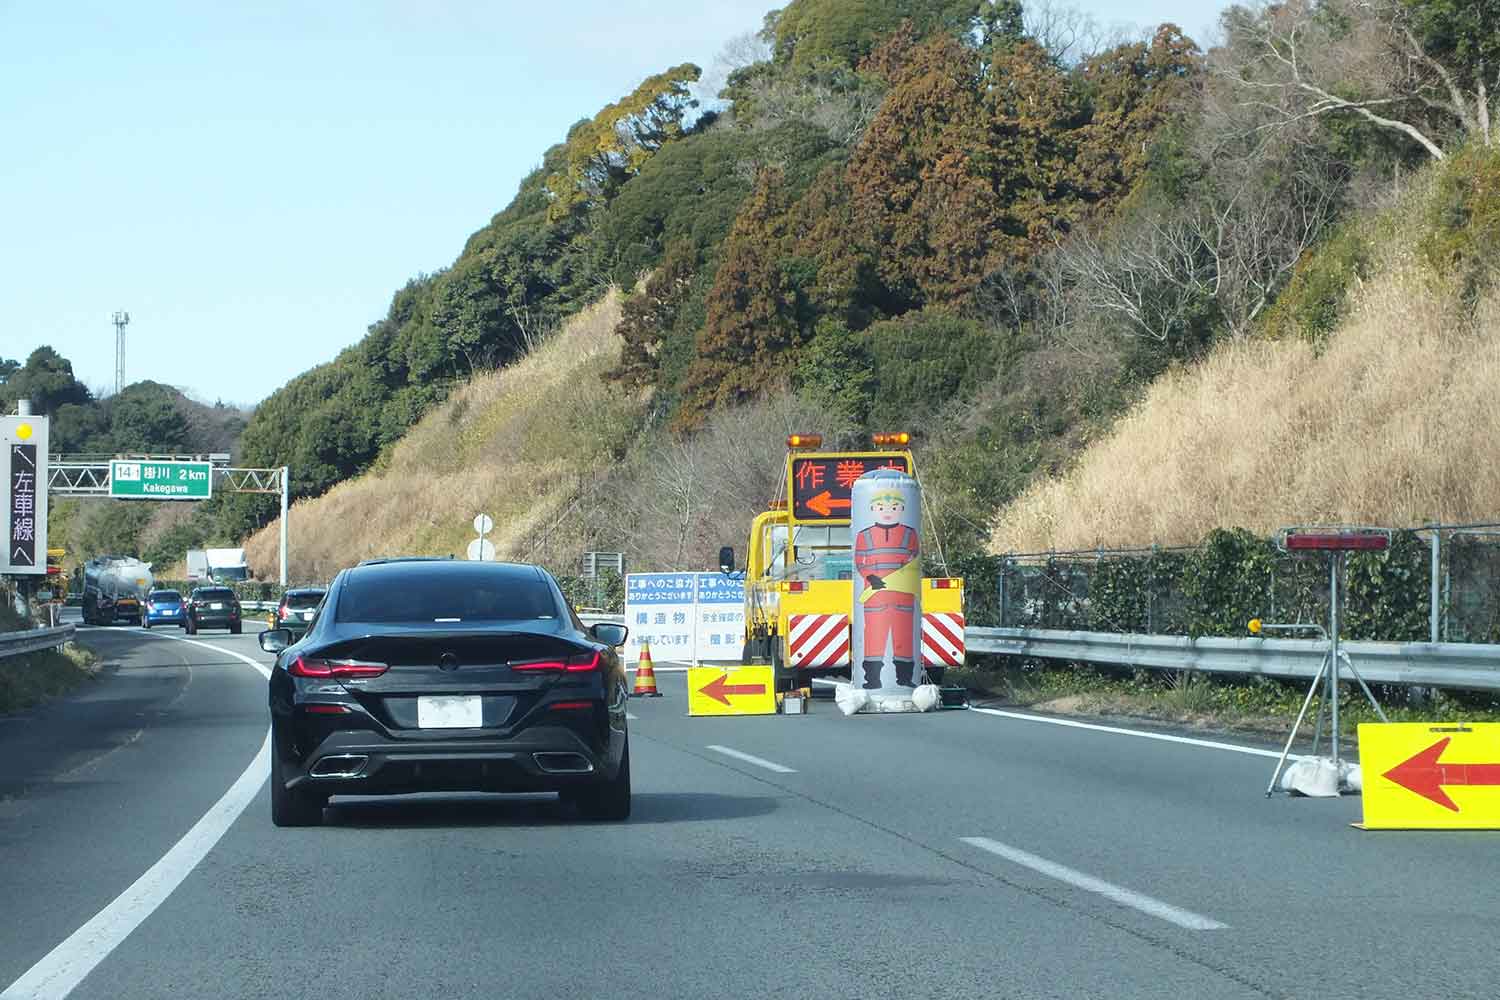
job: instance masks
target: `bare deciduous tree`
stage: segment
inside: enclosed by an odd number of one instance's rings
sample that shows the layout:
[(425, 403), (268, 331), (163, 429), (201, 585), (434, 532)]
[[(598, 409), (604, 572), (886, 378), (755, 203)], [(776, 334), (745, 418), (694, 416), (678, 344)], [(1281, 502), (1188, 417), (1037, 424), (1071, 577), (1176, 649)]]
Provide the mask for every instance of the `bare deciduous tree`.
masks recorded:
[[(1495, 43), (1453, 37), (1459, 32), (1494, 34), (1494, 24), (1485, 25), (1483, 15), (1457, 5), (1443, 31), (1421, 22), (1422, 5), (1398, 0), (1287, 0), (1281, 3), (1231, 8), (1224, 16), (1226, 43), (1210, 56), (1210, 71), (1230, 85), (1232, 100), (1262, 119), (1253, 127), (1265, 132), (1332, 115), (1355, 115), (1382, 129), (1401, 134), (1421, 146), (1432, 159), (1442, 160), (1453, 143), (1471, 135), (1490, 146), (1500, 78), (1489, 80), (1486, 75), (1500, 70), (1500, 65), (1487, 65), (1485, 54)], [(1462, 20), (1465, 15), (1476, 19), (1472, 27)], [(1489, 4), (1476, 0), (1475, 9)]]

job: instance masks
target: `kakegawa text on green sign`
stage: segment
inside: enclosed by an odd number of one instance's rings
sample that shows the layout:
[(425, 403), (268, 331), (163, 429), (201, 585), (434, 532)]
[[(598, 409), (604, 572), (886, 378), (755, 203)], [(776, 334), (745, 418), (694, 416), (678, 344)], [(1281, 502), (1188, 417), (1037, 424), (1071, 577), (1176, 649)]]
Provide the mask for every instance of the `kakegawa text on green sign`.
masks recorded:
[(212, 465), (208, 462), (177, 461), (116, 460), (111, 462), (110, 496), (118, 498), (140, 498), (158, 500), (191, 500), (210, 499), (212, 490)]

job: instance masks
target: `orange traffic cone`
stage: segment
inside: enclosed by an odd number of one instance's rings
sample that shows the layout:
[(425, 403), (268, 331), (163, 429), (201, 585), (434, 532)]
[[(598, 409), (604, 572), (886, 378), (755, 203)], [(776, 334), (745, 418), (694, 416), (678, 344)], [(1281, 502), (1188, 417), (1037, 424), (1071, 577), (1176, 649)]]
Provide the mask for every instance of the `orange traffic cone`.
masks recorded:
[(660, 697), (662, 693), (658, 690), (648, 643), (642, 642), (640, 655), (636, 671), (634, 688), (631, 693), (631, 697)]

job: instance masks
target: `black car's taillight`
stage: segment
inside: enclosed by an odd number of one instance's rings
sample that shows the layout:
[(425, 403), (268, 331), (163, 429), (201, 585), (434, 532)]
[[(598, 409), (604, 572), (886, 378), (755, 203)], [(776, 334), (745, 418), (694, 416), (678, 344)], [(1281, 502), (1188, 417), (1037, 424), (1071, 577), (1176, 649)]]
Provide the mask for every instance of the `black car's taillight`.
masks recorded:
[(534, 671), (553, 671), (574, 673), (594, 671), (600, 667), (601, 657), (598, 651), (591, 651), (563, 659), (554, 659), (514, 663), (509, 664), (512, 670), (525, 672)]
[(370, 661), (347, 659), (326, 659), (297, 656), (288, 668), (289, 673), (297, 677), (343, 679), (376, 677), (383, 674), (389, 669), (387, 664)]

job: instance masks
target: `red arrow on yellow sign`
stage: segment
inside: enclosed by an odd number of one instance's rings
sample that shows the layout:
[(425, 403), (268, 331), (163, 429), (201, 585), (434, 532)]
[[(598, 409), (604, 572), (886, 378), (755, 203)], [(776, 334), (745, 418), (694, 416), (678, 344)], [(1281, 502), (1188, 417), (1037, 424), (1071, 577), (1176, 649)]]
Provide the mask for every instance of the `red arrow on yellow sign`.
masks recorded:
[(729, 674), (725, 673), (718, 676), (698, 690), (702, 693), (726, 705), (730, 704), (729, 697), (735, 695), (764, 695), (767, 689), (765, 684), (728, 684)]
[(1474, 764), (1442, 763), (1440, 758), (1452, 738), (1444, 737), (1386, 772), (1383, 777), (1454, 812), (1459, 812), (1459, 807), (1446, 792), (1444, 786), (1500, 786), (1500, 763)]

